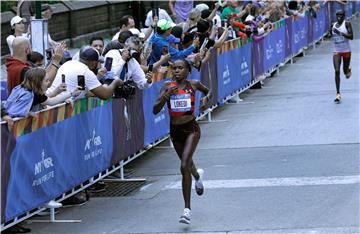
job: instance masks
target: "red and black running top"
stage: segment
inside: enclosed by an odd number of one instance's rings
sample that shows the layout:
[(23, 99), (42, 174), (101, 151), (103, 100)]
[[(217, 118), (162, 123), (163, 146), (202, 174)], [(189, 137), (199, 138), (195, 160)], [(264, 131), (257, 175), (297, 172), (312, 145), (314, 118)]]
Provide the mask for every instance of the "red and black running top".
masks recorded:
[[(168, 107), (169, 114), (171, 117), (175, 117), (187, 115), (191, 115), (194, 116), (195, 104), (195, 92), (191, 84), (188, 80), (185, 80), (186, 84), (184, 88), (185, 89), (177, 89), (177, 93), (174, 94), (170, 96), (170, 98), (167, 103)], [(169, 86), (172, 87), (176, 86), (176, 81), (172, 81)]]

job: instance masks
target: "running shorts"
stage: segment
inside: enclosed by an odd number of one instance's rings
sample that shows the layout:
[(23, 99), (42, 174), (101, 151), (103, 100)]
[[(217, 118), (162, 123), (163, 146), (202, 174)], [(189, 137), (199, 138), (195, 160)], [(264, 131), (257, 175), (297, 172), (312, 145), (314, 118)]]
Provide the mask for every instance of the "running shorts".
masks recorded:
[(351, 52), (334, 52), (334, 55), (340, 56), (344, 58), (348, 58), (351, 57)]
[(192, 120), (186, 123), (180, 125), (176, 125), (170, 124), (170, 136), (172, 140), (172, 141), (176, 141), (185, 142), (187, 138), (190, 134), (195, 133), (195, 136), (199, 138), (197, 139), (200, 139), (201, 133), (200, 128), (198, 124), (195, 119)]

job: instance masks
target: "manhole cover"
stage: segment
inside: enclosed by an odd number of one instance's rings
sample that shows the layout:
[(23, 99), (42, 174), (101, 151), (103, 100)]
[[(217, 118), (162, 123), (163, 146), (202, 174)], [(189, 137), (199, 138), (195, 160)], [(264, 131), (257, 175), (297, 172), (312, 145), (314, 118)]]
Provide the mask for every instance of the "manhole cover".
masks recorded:
[(134, 193), (139, 190), (140, 187), (146, 184), (146, 181), (123, 181), (117, 182), (119, 181), (114, 182), (106, 181), (105, 184), (105, 190), (100, 192), (89, 192), (90, 197), (113, 197), (124, 196), (128, 196)]

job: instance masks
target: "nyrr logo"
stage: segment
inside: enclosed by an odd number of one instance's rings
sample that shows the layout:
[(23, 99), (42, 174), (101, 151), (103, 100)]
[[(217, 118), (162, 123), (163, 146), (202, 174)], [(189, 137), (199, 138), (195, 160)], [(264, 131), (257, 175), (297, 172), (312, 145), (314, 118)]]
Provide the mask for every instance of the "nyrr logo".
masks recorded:
[(315, 32), (319, 31), (319, 23), (320, 23), (322, 22), (317, 23), (319, 22), (317, 22), (315, 21), (314, 27), (314, 31), (317, 31)]
[(284, 44), (283, 44), (282, 40), (279, 40), (276, 44), (276, 53), (279, 54), (283, 51)]
[(102, 144), (101, 139), (101, 137), (100, 136), (96, 136), (96, 133), (94, 128), (92, 135), (93, 136), (86, 141), (85, 149), (83, 150), (87, 151), (85, 150), (90, 150), (90, 148), (94, 146), (98, 146)]
[(271, 45), (269, 45), (269, 46), (266, 50), (265, 52), (266, 56), (267, 61), (268, 60), (272, 58), (273, 52), (274, 51)]
[(42, 160), (36, 163), (35, 166), (34, 175), (36, 175), (49, 168), (54, 166), (53, 163), (52, 158), (50, 157), (46, 157), (45, 159), (45, 151), (43, 148), (41, 155)]
[(230, 83), (230, 71), (228, 65), (226, 65), (226, 68), (223, 72), (222, 79), (223, 77), (223, 83), (224, 85)]
[(88, 140), (87, 138), (86, 143), (84, 149), (85, 152), (84, 159), (86, 161), (97, 156), (102, 154), (102, 146), (101, 148), (102, 142), (101, 137), (100, 135), (96, 136), (96, 132), (93, 128), (92, 135)]
[(247, 74), (249, 74), (248, 64), (245, 57), (243, 57), (243, 60), (241, 64), (241, 76), (243, 76)]
[[(34, 170), (34, 176), (35, 178), (32, 183), (32, 186), (38, 186), (50, 180), (50, 179), (55, 177), (54, 169), (53, 171), (52, 168), (54, 167), (53, 160), (50, 156), (48, 157), (46, 157), (45, 151), (43, 148), (41, 155), (41, 161), (35, 163)], [(42, 176), (40, 175), (40, 177), (37, 177), (38, 174), (43, 174)], [(46, 174), (42, 173), (45, 172), (46, 172)]]

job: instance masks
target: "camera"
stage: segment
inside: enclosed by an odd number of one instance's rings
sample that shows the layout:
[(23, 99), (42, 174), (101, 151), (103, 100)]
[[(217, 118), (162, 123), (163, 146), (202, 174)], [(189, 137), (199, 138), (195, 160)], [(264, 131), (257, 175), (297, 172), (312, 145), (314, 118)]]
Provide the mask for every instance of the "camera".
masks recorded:
[(135, 59), (139, 58), (140, 54), (137, 50), (131, 48), (130, 47), (129, 52), (131, 58), (135, 58)]
[(128, 80), (124, 82), (124, 84), (120, 87), (116, 88), (116, 89), (114, 93), (114, 97), (117, 98), (123, 98), (127, 99), (131, 96), (135, 95), (136, 89), (134, 81), (130, 80)]

